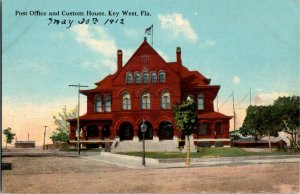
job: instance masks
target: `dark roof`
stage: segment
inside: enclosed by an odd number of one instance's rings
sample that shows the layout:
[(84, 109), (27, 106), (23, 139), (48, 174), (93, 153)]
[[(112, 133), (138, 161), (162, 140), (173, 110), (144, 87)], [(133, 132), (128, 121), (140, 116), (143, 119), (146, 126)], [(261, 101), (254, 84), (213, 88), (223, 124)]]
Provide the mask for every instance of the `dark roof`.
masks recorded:
[[(110, 112), (108, 113), (93, 113), (85, 114), (81, 116), (80, 117), (80, 121), (95, 121), (102, 120), (100, 121), (107, 120), (112, 120), (112, 113)], [(70, 121), (75, 121), (78, 119), (76, 118), (74, 119), (67, 120)]]

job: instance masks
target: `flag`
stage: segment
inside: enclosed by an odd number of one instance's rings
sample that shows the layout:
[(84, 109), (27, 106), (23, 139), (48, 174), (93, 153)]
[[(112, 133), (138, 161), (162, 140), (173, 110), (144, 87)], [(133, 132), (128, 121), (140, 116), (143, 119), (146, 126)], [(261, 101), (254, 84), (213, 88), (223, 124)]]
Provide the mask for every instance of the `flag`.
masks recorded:
[(151, 27), (146, 28), (145, 33), (145, 34), (150, 35), (151, 34), (153, 25), (149, 26)]

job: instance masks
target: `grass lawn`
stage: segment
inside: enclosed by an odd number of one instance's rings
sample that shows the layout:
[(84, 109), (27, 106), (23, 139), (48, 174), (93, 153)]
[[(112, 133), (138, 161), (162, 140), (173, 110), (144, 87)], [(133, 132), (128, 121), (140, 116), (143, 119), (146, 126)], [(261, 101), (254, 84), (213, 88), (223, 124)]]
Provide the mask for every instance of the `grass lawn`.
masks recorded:
[[(215, 148), (200, 148), (198, 152), (194, 153), (191, 153), (191, 158), (212, 157), (231, 157), (248, 156), (252, 156), (271, 155), (276, 155), (289, 154), (291, 153), (281, 151), (265, 152), (248, 152), (242, 149), (233, 147), (227, 148), (219, 148), (213, 147)], [(163, 153), (165, 152), (146, 152), (146, 157), (151, 158), (159, 159), (180, 158), (185, 158), (185, 153), (171, 152)], [(119, 154), (135, 156), (139, 156), (142, 157), (143, 152), (127, 152), (125, 153), (117, 153)]]

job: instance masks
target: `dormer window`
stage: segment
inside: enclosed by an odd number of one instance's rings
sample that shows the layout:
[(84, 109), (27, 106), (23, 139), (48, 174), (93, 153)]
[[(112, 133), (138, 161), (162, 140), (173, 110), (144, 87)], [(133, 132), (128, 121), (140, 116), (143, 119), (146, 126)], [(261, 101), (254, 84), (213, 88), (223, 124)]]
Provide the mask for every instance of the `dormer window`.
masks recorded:
[(134, 83), (140, 83), (140, 76), (139, 72), (135, 72), (134, 75)]
[(204, 110), (204, 97), (203, 93), (202, 93), (198, 95), (198, 110)]
[(131, 84), (133, 81), (133, 77), (131, 72), (127, 72), (126, 75), (126, 82), (127, 84)]
[(148, 72), (143, 72), (142, 75), (142, 82), (144, 83), (148, 83), (148, 81), (149, 77)]
[(151, 83), (156, 83), (157, 81), (157, 76), (155, 72), (152, 72), (151, 75)]
[(165, 76), (165, 72), (161, 70), (159, 73), (159, 81), (160, 83), (164, 83), (166, 80)]

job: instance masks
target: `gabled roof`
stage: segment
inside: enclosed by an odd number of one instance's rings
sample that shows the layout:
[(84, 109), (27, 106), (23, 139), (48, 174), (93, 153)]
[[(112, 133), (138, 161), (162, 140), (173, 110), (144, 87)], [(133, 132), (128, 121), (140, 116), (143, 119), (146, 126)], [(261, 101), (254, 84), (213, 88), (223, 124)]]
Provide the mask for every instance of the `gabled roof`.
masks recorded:
[(80, 92), (83, 94), (92, 93), (102, 91), (108, 91), (112, 90), (112, 79), (114, 75), (109, 75), (107, 76), (102, 80), (94, 84), (98, 85), (97, 86), (96, 88), (88, 90), (81, 90)]

